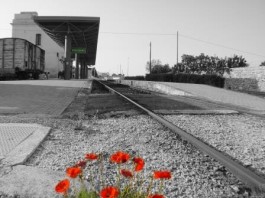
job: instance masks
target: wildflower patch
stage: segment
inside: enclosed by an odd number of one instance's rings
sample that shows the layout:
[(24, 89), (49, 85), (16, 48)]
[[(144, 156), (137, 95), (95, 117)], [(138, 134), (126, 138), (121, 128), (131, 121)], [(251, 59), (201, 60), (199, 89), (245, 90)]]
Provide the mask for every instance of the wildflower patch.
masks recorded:
[[(138, 156), (132, 158), (130, 154), (122, 151), (117, 151), (110, 156), (108, 162), (116, 166), (116, 177), (112, 184), (106, 182), (108, 175), (108, 170), (104, 170), (104, 160), (102, 154), (86, 153), (84, 159), (78, 161), (74, 166), (66, 168), (66, 178), (58, 182), (55, 187), (55, 191), (66, 198), (70, 197), (87, 198), (164, 198), (163, 191), (165, 180), (171, 179), (171, 172), (167, 170), (155, 170), (149, 179), (148, 186), (144, 185), (146, 179), (141, 174), (142, 170), (144, 169), (145, 163), (144, 159)], [(95, 172), (91, 167), (94, 165), (98, 165)], [(151, 189), (156, 186), (159, 186), (155, 190)], [(85, 171), (89, 171), (89, 175), (86, 175)], [(158, 181), (160, 185), (153, 185)], [(79, 182), (78, 188), (75, 182)], [(88, 189), (86, 183), (90, 184)]]

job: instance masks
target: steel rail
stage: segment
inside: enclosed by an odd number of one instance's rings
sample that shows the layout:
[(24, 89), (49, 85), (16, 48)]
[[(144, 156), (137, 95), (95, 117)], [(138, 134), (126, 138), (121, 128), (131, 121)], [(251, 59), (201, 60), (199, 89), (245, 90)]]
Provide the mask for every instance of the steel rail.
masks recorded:
[(257, 193), (265, 193), (265, 179), (259, 176), (245, 167), (235, 161), (221, 152), (213, 148), (196, 138), (170, 122), (152, 112), (124, 95), (118, 92), (110, 87), (99, 81), (96, 81), (103, 85), (110, 91), (117, 94), (123, 98), (127, 100), (145, 112), (160, 123), (179, 135), (184, 139), (189, 142), (200, 150), (213, 158), (225, 166), (232, 173), (239, 179), (244, 183), (248, 185), (251, 189)]

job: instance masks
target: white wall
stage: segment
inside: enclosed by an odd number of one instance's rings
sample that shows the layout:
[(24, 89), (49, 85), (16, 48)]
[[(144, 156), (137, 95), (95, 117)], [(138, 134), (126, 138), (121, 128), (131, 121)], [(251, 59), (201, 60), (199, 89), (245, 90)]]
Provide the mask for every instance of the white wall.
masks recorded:
[(35, 44), (36, 34), (41, 34), (41, 43), (40, 47), (45, 50), (45, 70), (46, 72), (50, 72), (50, 77), (57, 77), (58, 71), (63, 70), (63, 66), (58, 60), (57, 53), (59, 53), (59, 58), (61, 58), (64, 54), (64, 49), (61, 47), (48, 36), (34, 21), (32, 17), (38, 15), (37, 12), (22, 12), (19, 14), (15, 14), (15, 18), (13, 19), (13, 23), (11, 23), (12, 27), (12, 37), (15, 38), (22, 38), (27, 40)]

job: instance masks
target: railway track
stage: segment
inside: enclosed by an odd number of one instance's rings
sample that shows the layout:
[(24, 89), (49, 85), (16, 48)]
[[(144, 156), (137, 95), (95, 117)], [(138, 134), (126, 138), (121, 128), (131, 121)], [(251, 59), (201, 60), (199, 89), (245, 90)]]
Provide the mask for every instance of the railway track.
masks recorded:
[(252, 190), (259, 194), (265, 193), (265, 179), (259, 176), (247, 168), (242, 165), (238, 163), (230, 157), (210, 146), (186, 132), (182, 129), (176, 126), (167, 120), (156, 114), (152, 111), (136, 102), (137, 101), (130, 99), (130, 95), (135, 93), (150, 94), (141, 90), (137, 90), (129, 88), (123, 85), (112, 84), (108, 82), (96, 81), (106, 88), (111, 92), (116, 94), (123, 98), (124, 100), (128, 101), (134, 105), (138, 108), (145, 112), (157, 121), (179, 135), (183, 139), (187, 141), (196, 147), (204, 153), (210, 156), (222, 164), (232, 173), (245, 184), (252, 188)]

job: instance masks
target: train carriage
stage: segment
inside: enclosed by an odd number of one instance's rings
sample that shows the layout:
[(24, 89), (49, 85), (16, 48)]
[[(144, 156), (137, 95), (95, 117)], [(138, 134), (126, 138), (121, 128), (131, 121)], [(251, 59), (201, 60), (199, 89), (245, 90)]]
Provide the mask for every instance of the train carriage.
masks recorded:
[(44, 73), (45, 65), (45, 51), (39, 47), (24, 39), (18, 38), (5, 38), (0, 40), (0, 79), (16, 78), (23, 79), (31, 78), (38, 79), (40, 73)]

